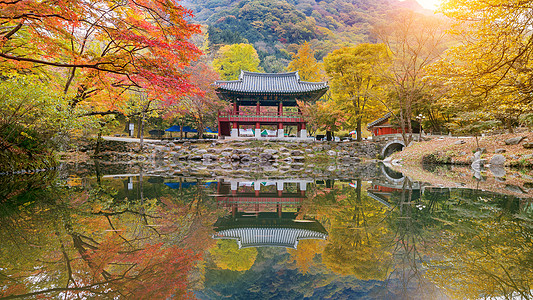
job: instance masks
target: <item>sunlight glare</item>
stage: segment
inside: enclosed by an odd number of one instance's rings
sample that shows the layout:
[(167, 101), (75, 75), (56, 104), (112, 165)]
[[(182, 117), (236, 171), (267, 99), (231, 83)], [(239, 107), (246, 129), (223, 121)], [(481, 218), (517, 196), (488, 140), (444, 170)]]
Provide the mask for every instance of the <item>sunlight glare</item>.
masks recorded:
[(420, 5), (426, 9), (434, 10), (440, 5), (441, 1), (442, 0), (417, 0), (417, 1)]

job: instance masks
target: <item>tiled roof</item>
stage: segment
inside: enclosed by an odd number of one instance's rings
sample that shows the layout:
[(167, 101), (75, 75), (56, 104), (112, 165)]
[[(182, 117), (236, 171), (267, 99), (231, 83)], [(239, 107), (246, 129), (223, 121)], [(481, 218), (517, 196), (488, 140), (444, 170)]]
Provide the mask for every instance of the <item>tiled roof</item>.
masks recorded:
[(368, 124), (367, 127), (370, 128), (370, 127), (378, 125), (387, 120), (391, 117), (391, 113), (390, 112), (388, 113), (382, 117)]
[(328, 86), (326, 82), (310, 82), (300, 81), (298, 72), (278, 73), (261, 73), (242, 71), (239, 80), (229, 81), (216, 81), (215, 86), (222, 90), (245, 93), (278, 94), (288, 94), (303, 93), (323, 90), (327, 90)]
[(233, 239), (237, 240), (239, 248), (268, 246), (273, 247), (283, 247), (296, 249), (299, 241), (303, 239), (321, 239), (325, 240), (328, 236), (327, 234), (310, 230), (293, 228), (233, 228), (231, 229), (223, 230), (216, 233), (213, 237), (215, 239)]

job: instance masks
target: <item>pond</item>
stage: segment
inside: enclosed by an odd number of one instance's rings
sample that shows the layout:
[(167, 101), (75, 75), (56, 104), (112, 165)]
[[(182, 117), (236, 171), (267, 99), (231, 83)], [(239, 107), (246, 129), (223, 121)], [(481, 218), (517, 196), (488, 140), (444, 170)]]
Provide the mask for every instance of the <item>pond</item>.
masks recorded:
[(56, 298), (171, 299), (193, 298), (208, 299), (460, 299), (498, 298), (528, 299), (533, 297), (533, 206), (528, 194), (520, 195), (463, 187), (444, 187), (426, 182), (416, 182), (381, 165), (375, 165), (377, 176), (346, 178), (312, 178), (308, 177), (264, 178), (254, 173), (254, 178), (207, 178), (151, 176), (147, 173), (114, 172), (80, 173), (65, 169), (26, 176), (0, 178), (0, 299)]

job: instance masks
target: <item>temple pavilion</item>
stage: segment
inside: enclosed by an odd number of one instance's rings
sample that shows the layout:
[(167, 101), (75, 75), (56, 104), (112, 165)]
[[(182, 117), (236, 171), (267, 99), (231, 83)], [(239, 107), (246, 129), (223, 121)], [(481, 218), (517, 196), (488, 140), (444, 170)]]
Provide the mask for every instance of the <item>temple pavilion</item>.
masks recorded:
[(329, 88), (326, 82), (310, 82), (300, 81), (298, 72), (278, 73), (261, 73), (242, 71), (239, 79), (231, 81), (215, 81), (216, 92), (220, 99), (231, 102), (231, 109), (227, 111), (220, 111), (218, 117), (219, 137), (226, 137), (253, 136), (258, 138), (262, 136), (285, 137), (284, 129), (290, 126), (296, 127), (296, 137), (307, 138), (306, 122), (298, 108), (297, 101), (309, 102), (318, 100)]

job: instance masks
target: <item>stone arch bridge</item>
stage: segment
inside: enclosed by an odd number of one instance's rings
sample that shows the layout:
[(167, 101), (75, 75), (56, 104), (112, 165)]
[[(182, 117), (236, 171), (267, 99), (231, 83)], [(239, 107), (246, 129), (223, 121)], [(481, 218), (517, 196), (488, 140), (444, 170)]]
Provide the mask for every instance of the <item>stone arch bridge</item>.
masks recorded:
[(404, 149), (406, 145), (405, 144), (403, 140), (399, 139), (394, 139), (389, 141), (379, 142), (382, 146), (381, 147), (380, 156), (381, 158), (385, 158), (391, 155), (392, 153), (400, 151)]

